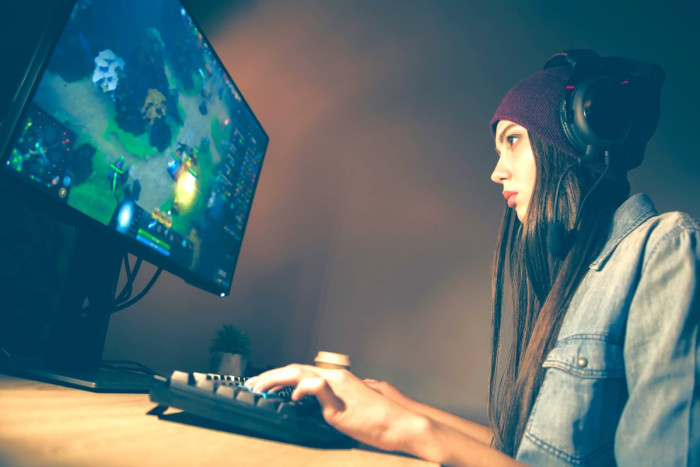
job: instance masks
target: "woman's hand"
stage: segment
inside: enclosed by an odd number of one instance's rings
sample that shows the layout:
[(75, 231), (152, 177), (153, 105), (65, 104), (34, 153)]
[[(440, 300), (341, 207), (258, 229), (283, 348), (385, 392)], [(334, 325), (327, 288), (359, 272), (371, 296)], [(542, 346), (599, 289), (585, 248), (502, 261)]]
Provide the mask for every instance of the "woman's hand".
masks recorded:
[(380, 381), (372, 379), (364, 379), (363, 382), (376, 391), (392, 401), (409, 410), (427, 417), (461, 432), (471, 437), (485, 445), (490, 445), (493, 437), (493, 433), (489, 427), (479, 424), (453, 414), (419, 402), (407, 396), (391, 384), (385, 381)]
[(362, 381), (370, 388), (394, 402), (409, 410), (416, 411), (417, 407), (419, 403), (407, 396), (393, 385), (385, 381), (377, 381), (379, 380), (365, 378)]
[(388, 451), (400, 451), (444, 465), (481, 465), (485, 466), (514, 465), (515, 461), (489, 446), (484, 440), (490, 437), (490, 429), (410, 399), (389, 383), (372, 380), (362, 381), (346, 370), (326, 369), (311, 366), (295, 364), (268, 371), (246, 381), (246, 387), (259, 392), (278, 390), (286, 386), (297, 386), (291, 396), (294, 401), (308, 395), (315, 396), (321, 406), (324, 419), (337, 429), (363, 443)]
[[(268, 371), (250, 379), (245, 383), (248, 388), (258, 392), (277, 390), (285, 386), (297, 386), (292, 395), (292, 400), (298, 400), (306, 396), (315, 396), (322, 408), (322, 413), (326, 421), (340, 431), (364, 443), (387, 451), (405, 451), (407, 442), (419, 435), (429, 422), (426, 418), (408, 409), (373, 387), (374, 383), (367, 384), (346, 370), (320, 368), (312, 366), (295, 364)], [(393, 388), (397, 394), (402, 394)]]

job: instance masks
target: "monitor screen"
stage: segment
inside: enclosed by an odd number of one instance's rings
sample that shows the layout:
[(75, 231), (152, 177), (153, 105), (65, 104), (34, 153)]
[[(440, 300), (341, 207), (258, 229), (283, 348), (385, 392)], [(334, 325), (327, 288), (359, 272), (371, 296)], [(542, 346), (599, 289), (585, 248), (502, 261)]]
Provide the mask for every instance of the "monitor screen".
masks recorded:
[(268, 141), (267, 135), (202, 32), (178, 0), (77, 0), (44, 60), (3, 151), (0, 169), (28, 190), (40, 192), (41, 202), (62, 212), (76, 224), (99, 228), (128, 250), (206, 290), (223, 295), (228, 294)]

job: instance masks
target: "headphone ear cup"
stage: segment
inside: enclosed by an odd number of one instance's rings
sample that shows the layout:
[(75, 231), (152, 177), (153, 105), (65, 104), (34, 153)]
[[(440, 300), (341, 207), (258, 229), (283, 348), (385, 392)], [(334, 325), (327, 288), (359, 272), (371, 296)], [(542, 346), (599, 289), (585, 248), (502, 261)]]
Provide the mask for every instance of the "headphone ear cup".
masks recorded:
[[(582, 154), (595, 158), (595, 154), (601, 154), (605, 151), (612, 149), (624, 142), (630, 132), (634, 115), (634, 107), (629, 86), (625, 81), (620, 81), (607, 77), (596, 76), (568, 87), (561, 106), (561, 121), (564, 131), (571, 142)], [(582, 162), (591, 162), (586, 159)], [(594, 152), (589, 147), (595, 148)]]

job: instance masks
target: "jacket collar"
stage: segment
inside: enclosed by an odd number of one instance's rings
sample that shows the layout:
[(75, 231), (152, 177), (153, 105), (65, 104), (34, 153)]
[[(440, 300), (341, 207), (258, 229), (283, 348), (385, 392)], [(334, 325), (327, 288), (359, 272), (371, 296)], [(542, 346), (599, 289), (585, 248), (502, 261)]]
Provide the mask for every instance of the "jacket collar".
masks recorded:
[(619, 243), (637, 227), (646, 220), (658, 214), (658, 213), (653, 203), (647, 194), (641, 193), (632, 196), (619, 206), (614, 215), (612, 225), (611, 233), (600, 254), (591, 264), (589, 267), (595, 270), (600, 270), (603, 266), (605, 262), (615, 249)]

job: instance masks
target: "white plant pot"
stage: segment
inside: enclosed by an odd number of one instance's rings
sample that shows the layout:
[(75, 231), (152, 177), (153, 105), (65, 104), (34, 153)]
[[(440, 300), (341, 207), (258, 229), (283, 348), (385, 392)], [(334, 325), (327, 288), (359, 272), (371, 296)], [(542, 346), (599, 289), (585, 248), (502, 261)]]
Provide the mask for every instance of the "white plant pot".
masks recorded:
[(213, 356), (214, 370), (216, 373), (240, 376), (244, 376), (247, 363), (246, 359), (242, 355), (223, 352), (215, 352)]

